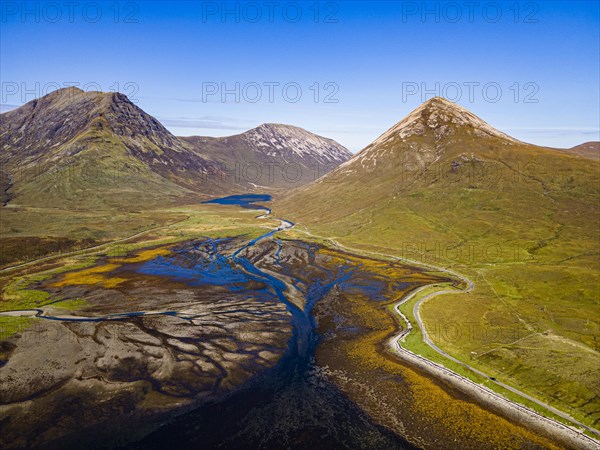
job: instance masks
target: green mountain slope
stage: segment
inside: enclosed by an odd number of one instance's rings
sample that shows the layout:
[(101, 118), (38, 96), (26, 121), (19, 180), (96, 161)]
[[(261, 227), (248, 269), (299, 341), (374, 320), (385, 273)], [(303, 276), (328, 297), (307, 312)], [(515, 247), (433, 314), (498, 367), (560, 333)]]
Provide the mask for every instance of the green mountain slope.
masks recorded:
[(313, 234), (333, 238), (347, 246), (386, 253), (454, 269), (468, 276), (476, 284), (472, 293), (437, 297), (422, 305), (421, 314), (434, 342), (457, 358), (542, 399), (597, 427), (600, 423), (600, 374), (599, 245), (600, 163), (584, 157), (523, 143), (503, 134), (463, 108), (442, 98), (429, 100), (350, 160), (316, 182), (295, 190), (275, 203), (275, 212)]

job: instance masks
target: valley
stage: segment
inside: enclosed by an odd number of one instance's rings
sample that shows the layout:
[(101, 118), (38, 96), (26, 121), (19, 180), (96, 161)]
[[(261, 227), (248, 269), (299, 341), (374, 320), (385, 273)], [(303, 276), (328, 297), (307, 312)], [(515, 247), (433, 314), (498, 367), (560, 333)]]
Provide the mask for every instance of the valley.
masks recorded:
[[(398, 436), (406, 436), (415, 444), (452, 448), (460, 440), (467, 449), (498, 442), (511, 449), (526, 445), (545, 449), (549, 441), (497, 416), (444, 385), (432, 384), (430, 377), (403, 364), (386, 350), (385, 340), (400, 326), (387, 306), (420, 286), (452, 282), (441, 275), (395, 262), (368, 258), (293, 239), (291, 225), (277, 227), (272, 218), (257, 217), (253, 195), (216, 201), (225, 205), (240, 204), (246, 207), (201, 205), (186, 221), (152, 232), (137, 244), (90, 255), (73, 255), (61, 268), (21, 275), (11, 303), (2, 306), (16, 312), (0, 314), (0, 320), (34, 320), (3, 342), (1, 377), (8, 403), (1, 410), (15, 434), (3, 434), (8, 442), (28, 447), (69, 448), (93, 445), (86, 438), (91, 430), (111, 446), (138, 440), (166, 418), (178, 415), (132, 448), (160, 448), (168, 443), (178, 449), (195, 442), (229, 442), (230, 447), (250, 443), (275, 446), (308, 445), (314, 437), (341, 448), (412, 447)], [(243, 234), (219, 228), (218, 222), (243, 218), (248, 221)], [(81, 433), (67, 432), (75, 416), (86, 413)], [(442, 399), (446, 406), (442, 422), (430, 409)], [(265, 438), (263, 421), (269, 421), (275, 435)], [(63, 398), (71, 398), (72, 408), (56, 407)], [(306, 434), (306, 421), (313, 416), (314, 433)], [(469, 421), (471, 432), (466, 435), (461, 425)], [(90, 388), (96, 393), (93, 397), (82, 396)], [(208, 425), (219, 416), (219, 427)], [(37, 319), (27, 309), (36, 306)], [(207, 232), (221, 237), (196, 236)], [(26, 429), (40, 430), (30, 437)]]
[(600, 46), (600, 2), (579, 0), (535, 2), (371, 1), (228, 2), (190, 1), (31, 2), (1, 1), (0, 40), (0, 450), (600, 450)]
[[(228, 139), (177, 138), (161, 127), (159, 122), (120, 97), (69, 92), (75, 100), (62, 104), (58, 95), (12, 113), (2, 135), (10, 182), (0, 224), (0, 428), (3, 448), (94, 448), (90, 435), (103, 442), (102, 446), (127, 448), (188, 448), (190, 446), (295, 448), (323, 444), (335, 448), (598, 448), (598, 324), (594, 289), (598, 282), (597, 222), (591, 213), (598, 207), (598, 162), (584, 155), (520, 143), (449, 101), (435, 97), (413, 112), (366, 148), (348, 160), (345, 150), (331, 141), (290, 126), (267, 124)], [(56, 141), (49, 167), (59, 168), (39, 172), (41, 150), (34, 142), (22, 141), (15, 123), (41, 120), (29, 108), (63, 111), (52, 117), (58, 123), (74, 106), (91, 111), (91, 140), (76, 135), (69, 142)], [(213, 169), (232, 166), (232, 161), (279, 165), (275, 156), (282, 151), (307, 173), (311, 164), (329, 169), (317, 180), (299, 177), (299, 187), (290, 188), (273, 179), (264, 192), (256, 185)], [(96, 164), (107, 132), (125, 166), (138, 168), (115, 184), (105, 163)], [(30, 153), (19, 166), (15, 159), (19, 152)]]

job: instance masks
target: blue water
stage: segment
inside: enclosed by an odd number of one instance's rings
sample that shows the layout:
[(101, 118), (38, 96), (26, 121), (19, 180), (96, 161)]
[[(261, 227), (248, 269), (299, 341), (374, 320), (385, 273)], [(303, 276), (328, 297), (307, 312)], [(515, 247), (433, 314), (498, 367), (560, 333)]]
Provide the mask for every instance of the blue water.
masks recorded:
[(173, 256), (166, 257), (160, 256), (148, 261), (138, 268), (138, 272), (148, 275), (161, 276), (184, 282), (191, 286), (214, 285), (226, 287), (232, 291), (242, 291), (245, 285), (256, 278), (236, 267), (227, 256), (217, 251), (218, 240), (208, 239), (203, 243), (210, 248), (208, 258), (199, 258), (186, 254), (190, 249), (178, 249)]
[(272, 200), (271, 196), (267, 194), (242, 194), (240, 195), (235, 195), (209, 200), (201, 203), (208, 204), (235, 205), (245, 208), (264, 210), (268, 213), (272, 212), (269, 208), (255, 203), (260, 202), (268, 202)]
[[(291, 315), (292, 334), (287, 350), (277, 365), (252, 379), (242, 388), (221, 401), (208, 403), (171, 421), (139, 442), (127, 448), (139, 450), (206, 448), (245, 449), (261, 448), (280, 449), (401, 449), (412, 448), (402, 438), (378, 426), (328, 380), (315, 374), (315, 354), (321, 337), (315, 332), (316, 325), (312, 310), (316, 303), (337, 286), (344, 287), (350, 291), (360, 290), (364, 293), (378, 297), (384, 287), (377, 282), (372, 287), (360, 272), (362, 265), (347, 261), (326, 268), (319, 262), (317, 246), (296, 241), (287, 245), (293, 246), (291, 258), (286, 257), (286, 245), (274, 237), (274, 244), (264, 247), (272, 252), (275, 260), (270, 269), (283, 274), (304, 293), (305, 307), (301, 308), (288, 301), (288, 286), (279, 278), (265, 271), (246, 252), (225, 256), (231, 252), (230, 241), (209, 239), (203, 242), (181, 246), (171, 257), (159, 257), (142, 265), (139, 269), (143, 273), (159, 275), (184, 281), (193, 285), (214, 284), (239, 291), (236, 295), (250, 295), (256, 300), (278, 301), (284, 304)], [(357, 443), (355, 436), (369, 436), (369, 440)], [(363, 278), (359, 284), (351, 281), (354, 277)], [(297, 255), (302, 255), (302, 263), (298, 262)], [(255, 282), (260, 282), (264, 287), (257, 287)]]
[[(267, 202), (272, 200), (271, 196), (267, 194), (245, 194), (241, 195), (234, 195), (222, 198), (218, 198), (203, 202), (204, 203), (228, 205), (235, 205), (249, 209), (264, 210), (267, 214), (271, 214), (271, 209), (254, 202)], [(278, 232), (283, 230), (287, 227), (283, 225), (253, 239), (233, 253), (230, 258), (235, 258), (244, 250), (254, 245), (261, 240), (272, 236)], [(292, 226), (294, 226), (294, 222), (286, 221)]]

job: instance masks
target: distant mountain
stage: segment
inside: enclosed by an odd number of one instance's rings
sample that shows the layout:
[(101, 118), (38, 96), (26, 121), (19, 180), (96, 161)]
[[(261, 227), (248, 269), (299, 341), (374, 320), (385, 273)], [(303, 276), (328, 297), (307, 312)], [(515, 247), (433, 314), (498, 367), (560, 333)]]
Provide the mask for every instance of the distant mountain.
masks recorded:
[(222, 165), (232, 177), (236, 175), (242, 179), (240, 181), (251, 186), (282, 187), (296, 187), (315, 180), (352, 157), (348, 150), (334, 140), (322, 137), (296, 126), (277, 124), (264, 124), (238, 135), (220, 138), (202, 137), (185, 137), (181, 139), (187, 143), (199, 154)]
[(595, 160), (600, 160), (600, 141), (591, 141), (578, 145), (564, 151), (572, 153), (576, 155)]
[[(177, 138), (154, 118), (129, 101), (125, 95), (117, 93), (85, 92), (75, 87), (56, 91), (1, 115), (0, 128), (0, 202), (35, 206), (57, 206), (78, 209), (151, 206), (176, 201), (187, 195), (217, 195), (250, 190), (264, 186), (268, 188), (296, 186), (315, 179), (325, 169), (329, 170), (350, 156), (348, 151), (335, 142), (294, 127), (266, 125), (233, 138)], [(270, 167), (274, 177), (267, 176), (268, 167), (256, 178), (256, 166), (277, 163), (286, 169), (283, 183), (280, 168)]]

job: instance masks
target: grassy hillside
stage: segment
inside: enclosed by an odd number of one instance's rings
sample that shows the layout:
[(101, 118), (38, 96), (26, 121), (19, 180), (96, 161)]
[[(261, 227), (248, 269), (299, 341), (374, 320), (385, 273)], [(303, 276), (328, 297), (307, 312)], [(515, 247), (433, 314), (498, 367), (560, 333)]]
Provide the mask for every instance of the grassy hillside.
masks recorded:
[(562, 409), (588, 424), (600, 427), (600, 359), (599, 248), (600, 162), (519, 142), (466, 126), (453, 126), (453, 119), (431, 124), (432, 112), (426, 110), (415, 134), (400, 130), (390, 139), (374, 143), (350, 161), (316, 183), (297, 190), (275, 204), (274, 213), (297, 222), (297, 229), (334, 239), (351, 247), (383, 252), (444, 267), (450, 267), (470, 278), (476, 284), (472, 293), (437, 297), (424, 304), (421, 312), (432, 339), (447, 352), (497, 378)]
[(109, 132), (93, 130), (54, 151), (58, 155), (79, 146), (82, 150), (67, 158), (56, 157), (61, 163), (48, 162), (44, 164), (27, 166), (13, 174), (13, 186), (10, 192), (12, 198), (11, 205), (46, 206), (66, 207), (72, 210), (108, 209), (122, 207), (137, 208), (141, 205), (156, 205), (166, 203), (191, 191), (155, 173), (143, 162), (129, 154), (125, 146)]

